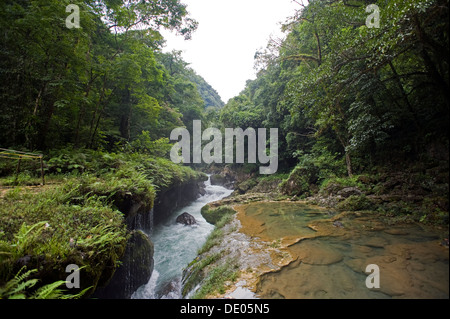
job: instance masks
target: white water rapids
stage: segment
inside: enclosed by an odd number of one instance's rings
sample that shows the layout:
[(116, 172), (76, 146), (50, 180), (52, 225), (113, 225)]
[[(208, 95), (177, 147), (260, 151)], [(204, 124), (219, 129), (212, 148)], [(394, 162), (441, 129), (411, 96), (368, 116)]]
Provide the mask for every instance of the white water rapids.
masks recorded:
[[(214, 228), (214, 226), (206, 222), (201, 215), (201, 208), (208, 203), (220, 200), (230, 195), (233, 192), (221, 186), (211, 185), (209, 178), (205, 185), (205, 194), (189, 205), (176, 211), (167, 218), (165, 222), (155, 226), (151, 234), (148, 234), (154, 245), (154, 269), (151, 277), (148, 283), (142, 286), (132, 295), (132, 299), (181, 299), (181, 279), (183, 269), (197, 256), (197, 252), (203, 245), (207, 238)], [(187, 226), (176, 223), (176, 217), (185, 212), (191, 214), (197, 220), (197, 225)]]

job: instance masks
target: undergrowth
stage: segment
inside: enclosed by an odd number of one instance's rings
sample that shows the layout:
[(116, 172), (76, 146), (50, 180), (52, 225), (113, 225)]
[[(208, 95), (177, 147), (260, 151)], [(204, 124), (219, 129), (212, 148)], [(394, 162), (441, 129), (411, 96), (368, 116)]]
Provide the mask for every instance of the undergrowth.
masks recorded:
[[(65, 267), (69, 264), (75, 264), (83, 268), (82, 290), (92, 286), (91, 292), (100, 284), (105, 283), (112, 275), (118, 266), (125, 250), (129, 235), (121, 209), (128, 198), (143, 203), (150, 209), (158, 191), (193, 180), (204, 180), (206, 175), (194, 171), (188, 167), (177, 165), (166, 159), (133, 153), (118, 154), (89, 150), (64, 149), (59, 152), (47, 155), (45, 164), (46, 180), (56, 181), (47, 187), (31, 188), (26, 186), (40, 182), (39, 177), (32, 166), (23, 165), (18, 178), (10, 175), (0, 179), (0, 185), (16, 185), (16, 187), (2, 191), (0, 198), (0, 288), (9, 287), (13, 281), (18, 284), (16, 276), (23, 267), (28, 271), (36, 268), (36, 273), (30, 273), (36, 278), (43, 279), (38, 282), (33, 281), (33, 290), (66, 279)], [(16, 164), (2, 162), (0, 173), (11, 171), (7, 166)]]

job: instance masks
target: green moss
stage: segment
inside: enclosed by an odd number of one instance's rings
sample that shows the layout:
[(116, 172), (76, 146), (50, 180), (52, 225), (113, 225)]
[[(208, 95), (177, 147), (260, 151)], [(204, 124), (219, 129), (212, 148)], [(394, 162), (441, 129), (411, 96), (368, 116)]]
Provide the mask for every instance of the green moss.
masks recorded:
[(201, 210), (202, 215), (208, 223), (215, 225), (225, 216), (229, 215), (233, 215), (237, 212), (234, 209), (228, 206), (221, 206), (217, 208), (214, 209), (209, 206), (211, 205), (205, 205)]
[[(223, 228), (233, 220), (234, 210), (227, 206), (216, 208), (214, 211), (225, 211), (226, 213), (216, 215), (221, 217), (215, 224), (215, 228), (208, 238), (203, 246), (198, 252), (199, 257), (192, 261), (187, 268), (186, 272), (188, 273), (183, 286), (183, 296), (186, 296), (188, 292), (192, 290), (194, 286), (203, 281), (200, 296), (211, 293), (217, 290), (220, 285), (236, 276), (236, 272), (230, 272), (230, 263), (228, 262), (225, 267), (224, 265), (210, 269), (205, 269), (220, 259), (222, 253), (210, 253), (211, 248), (219, 244), (224, 236)], [(201, 298), (196, 295), (194, 298)]]
[(195, 259), (195, 262), (192, 262), (188, 268), (189, 274), (183, 283), (183, 288), (182, 293), (184, 298), (205, 276), (203, 272), (204, 268), (211, 264), (219, 259), (221, 255), (220, 253), (216, 253), (205, 257), (202, 259)]
[(55, 174), (58, 184), (39, 188), (18, 187), (10, 190), (0, 198), (0, 287), (10, 281), (24, 264), (28, 270), (37, 269), (36, 276), (42, 285), (66, 279), (65, 267), (69, 264), (75, 264), (82, 268), (82, 288), (104, 284), (111, 278), (123, 255), (130, 235), (125, 224), (124, 214), (120, 210), (126, 200), (138, 201), (151, 208), (158, 191), (193, 180), (198, 181), (206, 180), (206, 174), (196, 172), (188, 167), (177, 165), (165, 159), (154, 158), (138, 154), (120, 154), (104, 153), (90, 150), (82, 151), (67, 150), (58, 155), (53, 155), (48, 162), (47, 173)]
[(199, 249), (198, 254), (199, 255), (200, 255), (207, 252), (213, 247), (219, 244), (224, 235), (222, 228), (226, 225), (232, 221), (233, 217), (232, 217), (234, 213), (228, 211), (229, 207), (224, 206), (223, 208), (227, 210), (228, 213), (222, 214), (220, 220), (215, 223), (215, 228), (212, 232), (208, 237), (204, 245)]
[(209, 295), (212, 295), (216, 293), (225, 294), (225, 282), (234, 282), (237, 280), (239, 272), (238, 268), (235, 262), (229, 260), (222, 265), (216, 267), (211, 270), (208, 274), (203, 283), (201, 287), (194, 295), (191, 299), (203, 299)]
[(279, 185), (279, 189), (281, 193), (289, 196), (298, 195), (309, 194), (310, 190), (310, 175), (306, 168), (297, 165), (286, 180), (283, 180)]
[(347, 198), (343, 201), (339, 203), (338, 203), (337, 207), (339, 210), (356, 211), (369, 209), (373, 206), (372, 205), (371, 201), (363, 194), (364, 195), (352, 195)]
[(127, 239), (127, 233), (122, 214), (109, 206), (100, 198), (94, 197), (85, 198), (82, 205), (71, 203), (72, 196), (80, 195), (79, 188), (73, 188), (69, 193), (65, 186), (51, 188), (37, 194), (25, 191), (20, 193), (13, 192), (15, 196), (6, 196), (1, 199), (0, 212), (1, 235), (0, 240), (0, 285), (4, 284), (14, 276), (23, 265), (30, 269), (38, 269), (37, 277), (42, 278), (42, 284), (65, 279), (67, 275), (64, 268), (69, 264), (73, 263), (83, 268), (84, 287), (95, 286), (101, 280), (103, 271), (110, 267), (115, 267), (124, 251)]

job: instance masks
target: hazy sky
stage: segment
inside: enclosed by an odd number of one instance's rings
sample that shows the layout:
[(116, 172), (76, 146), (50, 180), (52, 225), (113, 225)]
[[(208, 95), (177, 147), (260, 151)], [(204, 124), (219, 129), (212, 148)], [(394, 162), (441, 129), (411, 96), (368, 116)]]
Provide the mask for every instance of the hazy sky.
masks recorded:
[(162, 32), (167, 40), (167, 46), (163, 51), (170, 51), (174, 49), (182, 50), (184, 60), (189, 63), (192, 68), (217, 90), (224, 102), (237, 95), (244, 89), (246, 80), (255, 78), (254, 63), (254, 55), (257, 50), (266, 47), (271, 34), (280, 35), (281, 22), (285, 21), (287, 17), (293, 16), (299, 5), (290, 0), (181, 0), (186, 5), (191, 17), (199, 22), (199, 26), (191, 40), (185, 41), (183, 37), (165, 32)]

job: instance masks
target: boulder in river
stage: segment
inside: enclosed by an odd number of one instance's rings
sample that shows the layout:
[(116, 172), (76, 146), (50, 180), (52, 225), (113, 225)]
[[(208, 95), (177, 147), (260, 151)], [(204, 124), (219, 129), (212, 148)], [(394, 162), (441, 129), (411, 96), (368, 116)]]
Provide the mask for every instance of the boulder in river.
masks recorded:
[(184, 212), (184, 213), (177, 217), (176, 222), (185, 225), (193, 225), (197, 224), (197, 223), (194, 217), (186, 212)]

